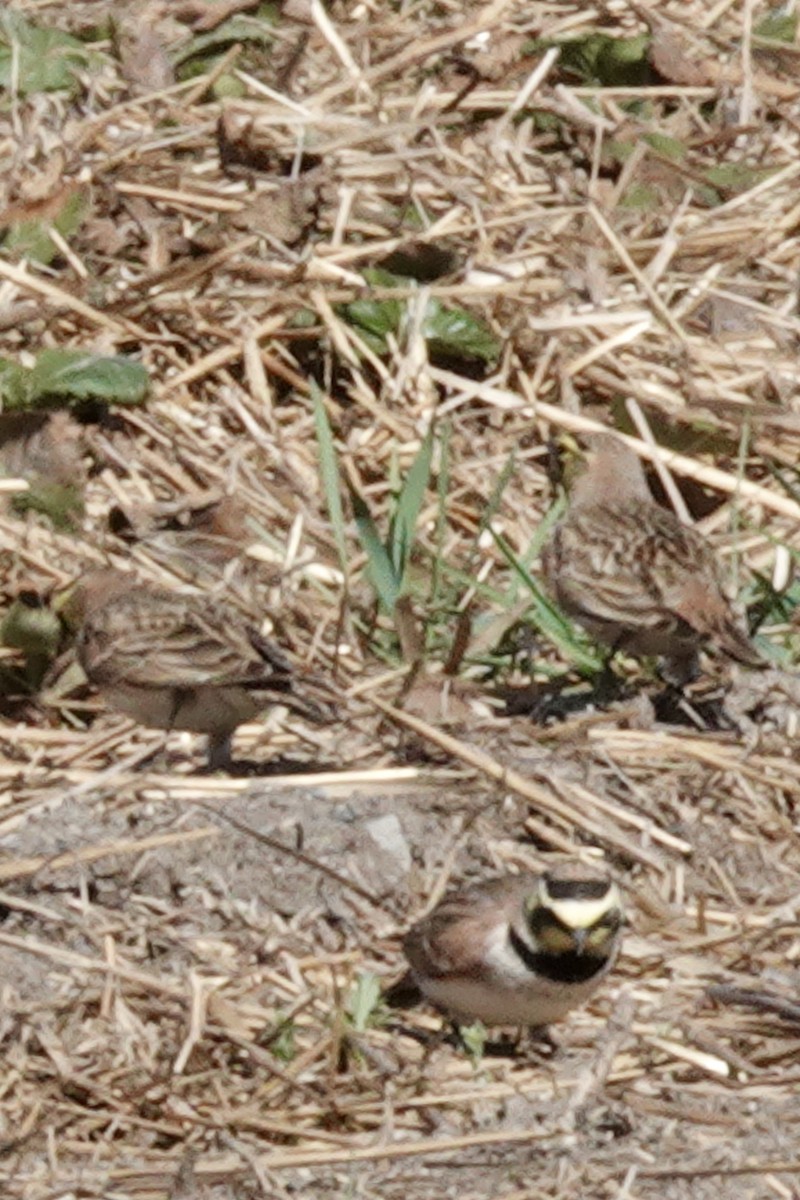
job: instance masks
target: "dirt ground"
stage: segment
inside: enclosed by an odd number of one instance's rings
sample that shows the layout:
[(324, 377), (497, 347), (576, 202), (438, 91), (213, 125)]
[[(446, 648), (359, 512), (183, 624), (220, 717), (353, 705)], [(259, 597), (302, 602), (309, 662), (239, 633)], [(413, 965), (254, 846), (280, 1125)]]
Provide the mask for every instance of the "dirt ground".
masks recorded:
[[(0, 21), (0, 205), (0, 392), (6, 412), (40, 401), (71, 415), (0, 434), (3, 475), (37, 482), (36, 505), (0, 511), (3, 653), (0, 663), (0, 1195), (3, 1200), (240, 1200), (302, 1196), (384, 1200), (797, 1200), (800, 1195), (800, 759), (797, 755), (800, 521), (798, 106), (796, 29), (762, 4), (521, 3), (259, 4), (12, 0)], [(598, 421), (670, 448), (675, 503), (711, 537), (774, 665), (759, 675), (710, 659), (686, 700), (668, 697), (648, 664), (621, 661), (616, 699), (593, 693), (581, 634), (553, 636), (528, 585), (554, 498), (553, 439)], [(403, 971), (402, 934), (451, 884), (542, 865), (560, 854), (602, 856), (622, 885), (630, 921), (618, 964), (592, 1003), (552, 1030), (555, 1046), (491, 1044), (475, 1057), (438, 1036), (442, 1020), (431, 1010), (387, 1011), (377, 993)], [(57, 592), (88, 567), (111, 563), (149, 582), (222, 595), (272, 628), (302, 663), (333, 679), (346, 711), (332, 725), (312, 728), (277, 711), (238, 731), (233, 775), (204, 774), (200, 739), (145, 730), (108, 711), (81, 679), (52, 609)], [(433, 423), (437, 432), (398, 607), (388, 614), (355, 521), (358, 496), (384, 536)], [(63, 382), (44, 389), (40, 351), (66, 349), (145, 365), (146, 398)], [(7, 632), (15, 605), (60, 629), (33, 690), (30, 646)], [(340, 476), (326, 477), (322, 410), (330, 428)], [(73, 35), (78, 42), (37, 42), (30, 25)]]
[[(8, 1195), (52, 1195), (50, 1180), (78, 1195), (229, 1197), (306, 1194), (371, 1196), (432, 1195), (502, 1196), (625, 1195), (671, 1197), (764, 1197), (764, 1175), (727, 1174), (733, 1164), (766, 1160), (781, 1187), (797, 1121), (797, 1031), (773, 1016), (720, 1008), (703, 997), (709, 983), (732, 980), (773, 993), (796, 995), (796, 968), (767, 966), (793, 939), (797, 890), (790, 863), (771, 864), (762, 840), (702, 801), (669, 831), (693, 844), (686, 896), (705, 895), (714, 878), (734, 879), (742, 907), (728, 927), (636, 912), (619, 968), (590, 1011), (577, 1013), (554, 1032), (559, 1047), (550, 1058), (531, 1048), (474, 1063), (449, 1044), (427, 1053), (414, 1035), (438, 1025), (433, 1014), (393, 1013), (383, 1025), (358, 1033), (344, 1027), (341, 1013), (356, 977), (368, 971), (391, 980), (401, 966), (397, 935), (443, 875), (482, 877), (503, 864), (537, 861), (519, 839), (526, 808), (433, 771), (423, 785), (376, 794), (351, 786), (286, 787), (255, 779), (236, 795), (220, 794), (208, 778), (198, 807), (163, 780), (142, 776), (45, 803), (3, 842), (12, 865), (40, 858), (44, 866), (13, 884), (3, 929), (4, 1041), (19, 1123), (5, 1126), (5, 1158)], [(293, 1055), (286, 1061), (270, 1052), (282, 1015), (293, 1015)], [(57, 856), (91, 847), (107, 850), (93, 863), (59, 866)], [(147, 839), (170, 838), (168, 845), (140, 851)], [(406, 1159), (403, 1149), (421, 1141), (426, 1148)], [(595, 782), (588, 764), (579, 777)]]

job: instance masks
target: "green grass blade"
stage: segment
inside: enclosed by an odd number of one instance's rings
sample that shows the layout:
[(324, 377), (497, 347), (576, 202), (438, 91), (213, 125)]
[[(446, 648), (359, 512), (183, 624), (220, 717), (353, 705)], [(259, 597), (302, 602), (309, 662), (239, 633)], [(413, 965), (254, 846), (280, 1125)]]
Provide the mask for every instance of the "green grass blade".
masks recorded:
[(516, 465), (516, 452), (513, 448), (502, 469), (496, 479), (486, 505), (482, 511), (479, 523), (472, 546), (467, 557), (466, 570), (471, 573), (475, 559), (480, 552), (480, 537), (490, 524), (500, 507), (504, 493), (513, 475)]
[(352, 1027), (357, 1032), (362, 1033), (375, 1026), (380, 1024), (383, 1013), (380, 978), (374, 973), (367, 971), (359, 975), (347, 1000), (347, 1016)]
[(429, 481), (433, 448), (433, 432), (431, 428), (426, 435), (402, 485), (398, 497), (390, 528), (389, 553), (397, 578), (403, 583), (414, 539), (417, 522)]
[(374, 520), (365, 501), (351, 488), (350, 492), (358, 535), (367, 557), (367, 573), (382, 606), (389, 615), (394, 615), (396, 603), (400, 596), (402, 581), (395, 571), (388, 552), (381, 539)]
[(440, 600), (443, 578), (443, 549), (447, 526), (447, 504), (450, 482), (450, 447), (452, 431), (452, 423), (447, 421), (441, 426), (438, 440), (439, 454), (439, 465), (437, 479), (437, 514), (435, 543), (436, 547), (432, 567), (430, 601), (432, 607), (436, 606)]
[(310, 384), (310, 391), (314, 409), (315, 423), (321, 476), (325, 498), (339, 558), (341, 568), (346, 580), (349, 576), (348, 566), (349, 562), (345, 520), (341, 497), (341, 480), (337, 455), (332, 432), (322, 393), (317, 384), (312, 380)]
[(516, 449), (512, 449), (502, 469), (496, 479), (487, 504), (482, 512), (476, 537), (476, 541), (487, 528), (499, 509), (505, 491), (514, 473), (516, 466)]
[[(544, 546), (549, 539), (553, 529), (565, 511), (567, 500), (563, 494), (550, 508), (537, 527), (524, 553), (517, 556), (519, 563), (528, 570), (534, 560), (538, 558)], [(520, 584), (525, 581), (518, 575), (511, 582), (507, 592), (505, 607), (511, 607), (516, 604), (520, 590)]]
[(569, 661), (582, 673), (592, 676), (603, 670), (604, 659), (582, 642), (574, 626), (545, 595), (534, 578), (503, 539), (493, 531), (494, 542), (507, 562), (524, 583), (530, 594), (532, 617), (538, 629), (557, 649)]

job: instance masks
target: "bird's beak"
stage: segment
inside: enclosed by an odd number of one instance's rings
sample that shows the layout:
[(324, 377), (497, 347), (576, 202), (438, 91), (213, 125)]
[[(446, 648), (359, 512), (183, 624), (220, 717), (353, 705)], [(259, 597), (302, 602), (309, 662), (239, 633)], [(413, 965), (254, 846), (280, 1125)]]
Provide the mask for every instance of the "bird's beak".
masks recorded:
[(579, 928), (572, 931), (575, 953), (579, 956), (583, 955), (586, 949), (588, 930)]

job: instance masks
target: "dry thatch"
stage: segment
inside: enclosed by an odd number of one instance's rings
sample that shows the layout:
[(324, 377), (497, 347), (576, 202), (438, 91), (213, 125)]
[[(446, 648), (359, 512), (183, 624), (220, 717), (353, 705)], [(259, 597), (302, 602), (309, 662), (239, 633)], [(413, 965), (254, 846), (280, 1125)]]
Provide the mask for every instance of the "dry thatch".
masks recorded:
[[(6, 26), (9, 72), (0, 119), (4, 227), (42, 222), (56, 249), (48, 264), (24, 261), (8, 240), (0, 265), (0, 325), (6, 358), (19, 361), (48, 346), (140, 356), (154, 381), (146, 406), (87, 411), (49, 442), (38, 426), (4, 449), (7, 474), (78, 478), (86, 512), (71, 532), (33, 515), (0, 517), (5, 599), (48, 596), (88, 565), (111, 560), (157, 582), (226, 590), (248, 611), (268, 612), (300, 657), (335, 675), (353, 699), (348, 723), (322, 732), (270, 722), (241, 730), (238, 749), (274, 771), (230, 780), (192, 775), (193, 747), (112, 717), (57, 663), (43, 695), (4, 699), (2, 849), (0, 1173), (8, 1200), (74, 1196), (142, 1200), (222, 1200), (295, 1195), (679, 1198), (797, 1196), (798, 914), (800, 899), (797, 632), (790, 573), (800, 546), (798, 363), (798, 43), (778, 40), (764, 3), (454, 3), (283, 4), (265, 51), (246, 25), (186, 80), (172, 66), (229, 14), (258, 22), (251, 3), (12, 3), (8, 12), (91, 41), (100, 56), (79, 65), (79, 89), (25, 92), (19, 27)], [(605, 712), (579, 705), (561, 721), (492, 714), (478, 702), (502, 687), (520, 712), (532, 670), (539, 716), (564, 661), (524, 617), (531, 602), (487, 525), (529, 566), (551, 494), (548, 438), (596, 421), (628, 430), (660, 467), (669, 502), (689, 507), (736, 568), (741, 560), (784, 593), (782, 610), (763, 583), (764, 626), (783, 668), (734, 685), (721, 730), (709, 685), (667, 723), (641, 697), (654, 686), (630, 663), (628, 699)], [(541, 863), (544, 852), (606, 853), (630, 897), (633, 927), (619, 969), (595, 1005), (564, 1024), (556, 1057), (468, 1057), (413, 1036), (438, 1024), (429, 1013), (374, 1020), (371, 977), (396, 974), (401, 931), (455, 879)], [(345, 480), (365, 499), (381, 528), (432, 421), (449, 426), (446, 462), (437, 446), (409, 572), (418, 622), (406, 606), (396, 627), (375, 609), (356, 532), (332, 523), (319, 465), (311, 379), (320, 387)], [(420, 616), (427, 625), (428, 674), (411, 675), (398, 650), (418, 646)], [(430, 336), (432, 301), (466, 329), (464, 339)], [(383, 321), (390, 302), (401, 316), (379, 345), (364, 313)], [(76, 195), (84, 217), (69, 234), (52, 225)], [(614, 43), (630, 47), (630, 76), (614, 58)], [(437, 663), (462, 669), (443, 690)], [(375, 282), (379, 266), (407, 280)]]

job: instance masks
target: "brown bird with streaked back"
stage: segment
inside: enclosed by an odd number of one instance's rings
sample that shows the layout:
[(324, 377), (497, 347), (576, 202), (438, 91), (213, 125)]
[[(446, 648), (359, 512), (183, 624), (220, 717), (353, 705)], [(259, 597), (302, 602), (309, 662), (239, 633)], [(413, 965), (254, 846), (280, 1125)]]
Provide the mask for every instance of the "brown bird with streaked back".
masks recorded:
[(603, 869), (578, 862), (564, 862), (539, 875), (506, 876), (447, 894), (431, 913), (408, 932), (403, 946), (411, 970), (386, 993), (387, 1002), (404, 1007), (416, 999), (415, 989), (458, 1024), (479, 1020), (488, 1025), (543, 1026), (560, 1019), (591, 996), (614, 963), (619, 947), (623, 917), (619, 890)]
[(542, 555), (544, 573), (560, 608), (602, 644), (638, 656), (661, 656), (664, 660), (664, 675), (671, 683), (684, 684), (697, 674), (699, 649), (708, 643), (738, 662), (751, 667), (766, 666), (724, 593), (718, 559), (706, 538), (653, 500), (639, 457), (612, 433), (597, 433), (582, 437), (587, 449), (585, 469), (574, 482), (566, 515), (558, 524)]
[(230, 767), (230, 738), (238, 725), (253, 718), (270, 703), (282, 705), (317, 723), (333, 720), (333, 708), (323, 697), (328, 690), (318, 681), (296, 673), (281, 650), (257, 631), (236, 609), (202, 595), (174, 593), (145, 586), (128, 574), (111, 570), (92, 571), (79, 582), (68, 602), (69, 619), (81, 622), (77, 642), (78, 658), (89, 680), (110, 706), (148, 727), (208, 734), (210, 768)]

